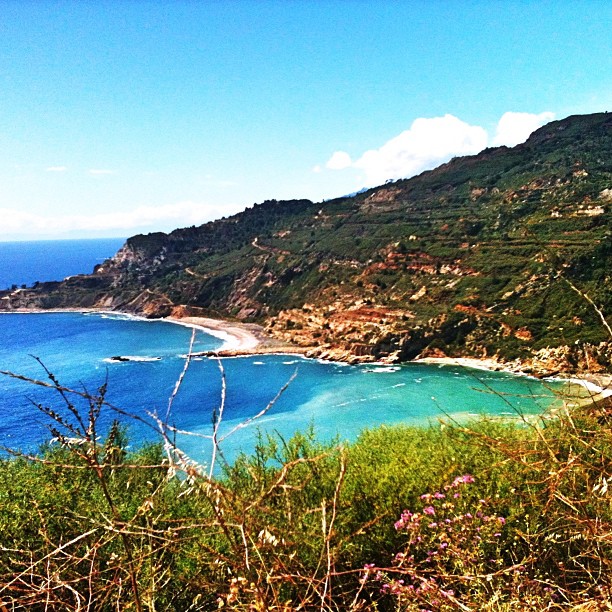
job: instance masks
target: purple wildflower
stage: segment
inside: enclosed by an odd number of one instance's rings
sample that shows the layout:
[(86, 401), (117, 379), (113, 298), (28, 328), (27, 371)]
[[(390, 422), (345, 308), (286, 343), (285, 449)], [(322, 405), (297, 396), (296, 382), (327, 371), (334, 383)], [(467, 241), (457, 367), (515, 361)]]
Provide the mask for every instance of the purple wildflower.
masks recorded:
[(469, 474), (464, 474), (466, 475), (459, 476), (455, 478), (451, 486), (455, 487), (461, 484), (469, 484), (474, 482), (474, 477)]

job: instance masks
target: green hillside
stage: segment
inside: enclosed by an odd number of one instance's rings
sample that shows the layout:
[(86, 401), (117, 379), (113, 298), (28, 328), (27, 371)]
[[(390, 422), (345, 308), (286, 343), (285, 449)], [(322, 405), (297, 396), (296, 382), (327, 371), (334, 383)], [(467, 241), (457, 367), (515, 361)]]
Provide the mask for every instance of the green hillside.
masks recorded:
[[(600, 113), (555, 121), (534, 132), (523, 145), (488, 149), (475, 156), (459, 158), (414, 178), (392, 182), (350, 197), (315, 203), (306, 200), (266, 201), (232, 217), (191, 228), (130, 238), (117, 256), (89, 275), (2, 297), (4, 308), (23, 306), (101, 306), (159, 316), (170, 314), (176, 305), (190, 306), (192, 312), (263, 323), (273, 335), (325, 352), (336, 348), (369, 358), (411, 359), (424, 351), (460, 355), (498, 355), (507, 360), (555, 347), (589, 343), (595, 359), (607, 365), (606, 331), (596, 310), (576, 289), (588, 295), (604, 314), (612, 312), (611, 272), (612, 238), (612, 114)], [(553, 355), (571, 363), (579, 358), (566, 352)]]

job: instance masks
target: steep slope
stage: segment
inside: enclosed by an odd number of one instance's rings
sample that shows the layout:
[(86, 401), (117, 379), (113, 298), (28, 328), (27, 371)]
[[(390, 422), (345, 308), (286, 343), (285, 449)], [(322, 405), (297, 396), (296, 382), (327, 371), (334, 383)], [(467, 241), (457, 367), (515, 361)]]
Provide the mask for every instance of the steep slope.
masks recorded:
[(264, 202), (232, 217), (196, 227), (130, 238), (116, 256), (88, 275), (1, 295), (0, 308), (33, 307), (94, 306), (164, 316), (180, 304), (209, 315), (262, 322), (273, 335), (307, 346), (317, 345), (323, 355), (337, 348), (368, 358), (412, 359), (419, 354), (496, 355), (508, 359), (550, 355), (565, 368), (577, 365), (586, 342), (592, 363), (609, 364), (608, 335), (596, 310), (579, 291), (585, 293), (605, 313), (612, 313), (610, 282), (612, 271), (612, 114), (574, 116), (545, 125), (518, 147), (488, 149), (475, 156), (457, 158), (435, 170), (369, 190), (354, 196), (318, 203), (302, 200)]

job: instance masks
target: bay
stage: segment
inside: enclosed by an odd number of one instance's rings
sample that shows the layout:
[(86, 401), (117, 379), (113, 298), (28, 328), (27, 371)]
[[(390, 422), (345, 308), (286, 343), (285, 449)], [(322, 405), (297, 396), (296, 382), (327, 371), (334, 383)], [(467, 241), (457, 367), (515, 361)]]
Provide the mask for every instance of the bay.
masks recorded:
[[(364, 428), (401, 423), (422, 426), (450, 418), (462, 421), (480, 415), (509, 418), (542, 413), (554, 401), (561, 385), (497, 372), (478, 371), (462, 367), (409, 364), (399, 366), (367, 365), (357, 366), (317, 361), (289, 355), (260, 355), (220, 360), (199, 357), (192, 361), (174, 401), (168, 422), (197, 436), (179, 436), (179, 446), (197, 461), (207, 463), (211, 450), (209, 441), (196, 435), (210, 435), (214, 411), (219, 411), (223, 370), (228, 389), (220, 435), (224, 435), (271, 403), (281, 388), (295, 375), (288, 388), (261, 419), (237, 431), (222, 443), (225, 455), (231, 462), (240, 451), (251, 452), (256, 444), (258, 431), (286, 438), (313, 425), (319, 439), (354, 440)], [(0, 369), (43, 380), (48, 375), (35, 356), (68, 387), (92, 392), (107, 384), (106, 401), (149, 422), (152, 411), (165, 418), (170, 397), (183, 370), (192, 332), (188, 327), (162, 321), (149, 321), (123, 315), (94, 313), (0, 314)], [(53, 405), (61, 409), (63, 401), (56, 392), (5, 376), (0, 376), (0, 445), (31, 451), (50, 437), (47, 419), (34, 404)], [(152, 429), (137, 420), (119, 416), (127, 426), (133, 445), (156, 438)], [(220, 347), (223, 340), (198, 330), (193, 351), (213, 350)], [(100, 435), (104, 435), (117, 413), (106, 408), (99, 419)], [(83, 414), (87, 414), (87, 403), (75, 400)], [(112, 361), (113, 356), (129, 356), (128, 361)]]

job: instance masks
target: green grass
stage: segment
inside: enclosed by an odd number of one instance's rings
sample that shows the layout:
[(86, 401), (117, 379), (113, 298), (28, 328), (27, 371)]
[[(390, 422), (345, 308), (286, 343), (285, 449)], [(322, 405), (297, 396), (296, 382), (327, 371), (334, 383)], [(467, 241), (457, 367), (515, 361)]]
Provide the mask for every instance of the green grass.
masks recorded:
[[(456, 610), (461, 605), (481, 610), (570, 609), (584, 601), (609, 606), (607, 578), (610, 574), (612, 507), (608, 482), (612, 477), (612, 432), (607, 405), (586, 408), (526, 427), (482, 420), (467, 426), (448, 424), (427, 428), (385, 427), (366, 431), (349, 447), (318, 443), (312, 430), (286, 441), (277, 437), (261, 438), (254, 455), (241, 457), (213, 481), (174, 454), (171, 462), (162, 445), (150, 445), (128, 452), (126, 435), (115, 426), (103, 444), (84, 433), (79, 443), (64, 438), (64, 444), (44, 447), (36, 457), (4, 458), (0, 463), (0, 599), (8, 609), (77, 609), (89, 600), (95, 609), (212, 610), (222, 601), (231, 609), (258, 610), (305, 609)], [(393, 526), (406, 509), (421, 516), (411, 530)], [(422, 513), (429, 503), (440, 520), (439, 525)], [(473, 476), (473, 484), (452, 485), (457, 476)], [(441, 500), (421, 496), (436, 493), (446, 496)], [(441, 553), (431, 558), (432, 547)]]

